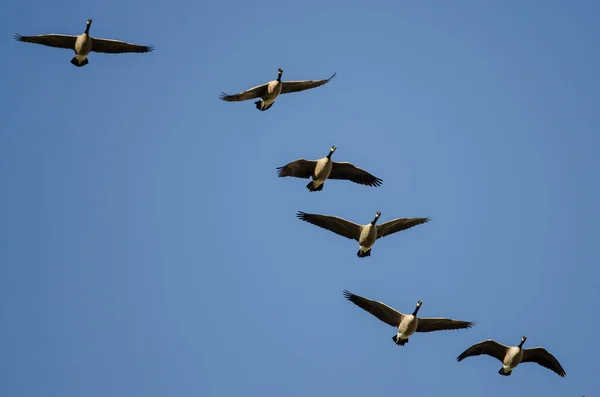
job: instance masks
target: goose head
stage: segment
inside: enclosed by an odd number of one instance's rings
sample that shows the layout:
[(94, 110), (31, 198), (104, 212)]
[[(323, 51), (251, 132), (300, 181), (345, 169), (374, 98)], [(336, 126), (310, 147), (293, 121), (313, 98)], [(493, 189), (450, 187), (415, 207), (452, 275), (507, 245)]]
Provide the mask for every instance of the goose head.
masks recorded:
[(327, 156), (328, 159), (330, 159), (332, 154), (336, 151), (337, 147), (336, 146), (332, 146), (328, 155)]
[(525, 336), (523, 336), (521, 341), (519, 345), (517, 346), (520, 348), (522, 348), (523, 345), (527, 339), (527, 337)]
[(375, 224), (379, 218), (381, 214), (380, 210), (379, 212), (378, 210), (375, 216), (375, 217), (371, 223), (372, 225), (376, 225)]
[(85, 35), (86, 34), (90, 33), (89, 32), (90, 27), (92, 22), (92, 19), (88, 19), (86, 25)]
[(422, 301), (419, 300), (417, 303), (416, 307), (413, 313), (411, 314), (414, 316), (416, 316), (422, 304)]

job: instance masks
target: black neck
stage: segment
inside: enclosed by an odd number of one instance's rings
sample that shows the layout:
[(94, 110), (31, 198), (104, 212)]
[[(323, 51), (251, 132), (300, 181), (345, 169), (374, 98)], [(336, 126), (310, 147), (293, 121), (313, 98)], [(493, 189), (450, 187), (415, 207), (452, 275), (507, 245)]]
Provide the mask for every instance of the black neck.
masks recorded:
[(525, 341), (523, 339), (518, 346), (519, 348), (523, 348), (522, 347)]
[(279, 73), (277, 79), (278, 82), (281, 82), (282, 74), (283, 73)]
[(89, 31), (91, 24), (88, 23), (86, 27), (85, 34), (89, 34)]
[(420, 308), (420, 306), (417, 306), (412, 314), (414, 316), (416, 316)]
[(330, 151), (327, 156), (328, 160), (329, 158), (330, 160), (333, 153), (333, 151)]
[(376, 221), (377, 223), (378, 217), (376, 216), (371, 223), (373, 225), (375, 225)]

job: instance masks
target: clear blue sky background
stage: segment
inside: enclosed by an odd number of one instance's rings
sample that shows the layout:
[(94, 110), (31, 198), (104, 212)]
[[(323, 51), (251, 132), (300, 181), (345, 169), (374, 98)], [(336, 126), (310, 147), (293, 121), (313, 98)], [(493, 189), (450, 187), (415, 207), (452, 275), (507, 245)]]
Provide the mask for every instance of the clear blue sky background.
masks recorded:
[[(121, 1), (83, 2), (3, 2), (0, 14), (2, 36), (0, 146), (0, 395), (8, 397), (205, 396), (366, 396), (370, 395), (453, 396), (580, 396), (598, 393), (597, 342), (599, 289), (599, 137), (600, 3), (593, 1), (389, 1), (373, 2)], [(369, 259), (356, 258), (356, 243), (295, 219), (296, 210), (341, 216), (365, 224), (380, 209), (383, 221), (398, 217), (432, 216), (432, 222), (378, 241)], [(395, 330), (342, 298), (343, 288), (410, 312), (421, 298), (421, 316), (445, 316), (478, 322), (473, 329), (415, 335), (404, 348), (391, 342)], [(72, 67), (70, 51), (15, 42), (11, 34), (82, 33), (87, 18), (93, 18), (91, 35), (157, 46), (155, 53), (138, 55), (91, 54), (85, 68)], [(331, 145), (338, 145), (335, 160), (353, 162), (385, 180), (379, 189), (331, 180), (320, 193), (308, 193), (305, 180), (277, 178), (276, 168), (300, 157), (314, 159), (326, 155)], [(510, 378), (497, 375), (500, 363), (489, 357), (474, 357), (457, 364), (456, 356), (473, 343), (489, 338), (515, 345), (526, 334), (528, 347), (543, 345), (559, 358), (568, 375), (564, 379), (535, 364), (523, 364)], [(221, 91), (234, 93), (276, 78), (278, 66), (284, 68), (284, 79), (321, 79), (339, 73), (326, 87), (281, 97), (268, 112), (257, 112), (252, 102), (224, 103), (217, 98)]]

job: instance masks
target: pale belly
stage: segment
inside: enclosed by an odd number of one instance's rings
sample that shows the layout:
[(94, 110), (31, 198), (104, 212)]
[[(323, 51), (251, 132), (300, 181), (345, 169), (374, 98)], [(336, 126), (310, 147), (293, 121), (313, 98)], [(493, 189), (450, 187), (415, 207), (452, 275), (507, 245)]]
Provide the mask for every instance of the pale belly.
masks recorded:
[(361, 235), (359, 239), (360, 248), (359, 249), (364, 252), (368, 251), (374, 245), (376, 238), (376, 230), (374, 226), (370, 226), (369, 229), (365, 228), (361, 231)]

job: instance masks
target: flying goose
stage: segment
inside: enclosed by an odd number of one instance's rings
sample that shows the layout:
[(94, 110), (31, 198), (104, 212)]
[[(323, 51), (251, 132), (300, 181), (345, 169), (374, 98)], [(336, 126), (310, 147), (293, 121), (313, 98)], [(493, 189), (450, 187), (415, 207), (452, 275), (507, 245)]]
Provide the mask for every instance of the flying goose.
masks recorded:
[(281, 80), (283, 69), (279, 67), (277, 79), (249, 89), (240, 93), (231, 95), (224, 93), (220, 94), (220, 99), (230, 102), (234, 102), (243, 101), (256, 98), (261, 98), (261, 100), (255, 102), (256, 108), (261, 111), (265, 111), (272, 107), (276, 99), (280, 94), (284, 94), (302, 91), (318, 87), (327, 83), (336, 76), (335, 72), (330, 78), (322, 80), (282, 81)]
[(311, 214), (298, 211), (296, 216), (301, 220), (328, 230), (346, 238), (357, 240), (359, 243), (359, 249), (356, 255), (360, 258), (366, 257), (371, 255), (371, 249), (377, 239), (427, 222), (431, 219), (429, 218), (398, 218), (376, 226), (375, 225), (381, 214), (380, 210), (377, 212), (374, 219), (369, 223), (365, 225), (359, 225), (339, 217), (316, 214)]
[(355, 183), (368, 186), (381, 186), (382, 180), (359, 168), (348, 162), (333, 162), (331, 159), (332, 154), (337, 150), (336, 146), (332, 146), (327, 156), (317, 160), (306, 160), (302, 158), (277, 168), (279, 177), (286, 177), (288, 176), (300, 178), (308, 178), (312, 177), (312, 181), (305, 187), (310, 191), (322, 191), (326, 179), (340, 179), (349, 180)]
[(344, 289), (343, 293), (345, 298), (364, 310), (370, 313), (382, 321), (394, 327), (397, 327), (397, 334), (391, 338), (398, 346), (403, 346), (408, 342), (411, 335), (416, 332), (430, 332), (435, 331), (464, 329), (472, 327), (476, 323), (445, 318), (418, 318), (417, 314), (423, 302), (419, 300), (415, 309), (412, 314), (403, 314), (381, 302), (368, 299), (354, 294)]
[(512, 372), (520, 363), (527, 362), (534, 362), (553, 371), (563, 378), (567, 375), (561, 365), (555, 357), (542, 347), (537, 347), (529, 349), (523, 349), (522, 347), (527, 338), (523, 336), (519, 346), (506, 346), (491, 339), (485, 340), (470, 347), (457, 357), (458, 362), (468, 357), (484, 354), (494, 357), (504, 364), (498, 373), (505, 376), (509, 376)]
[(89, 30), (93, 19), (88, 19), (86, 28), (83, 34), (76, 36), (57, 34), (50, 34), (31, 36), (23, 36), (15, 34), (15, 39), (22, 42), (41, 44), (47, 46), (74, 50), (76, 56), (70, 61), (74, 65), (81, 68), (89, 63), (87, 56), (91, 51), (103, 53), (144, 53), (153, 51), (154, 47), (138, 45), (116, 40), (93, 38), (89, 35)]

